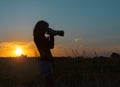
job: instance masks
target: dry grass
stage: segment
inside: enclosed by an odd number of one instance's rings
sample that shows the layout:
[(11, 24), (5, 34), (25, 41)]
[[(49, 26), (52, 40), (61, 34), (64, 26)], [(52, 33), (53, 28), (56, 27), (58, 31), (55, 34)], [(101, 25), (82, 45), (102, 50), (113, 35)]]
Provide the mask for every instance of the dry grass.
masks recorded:
[[(86, 58), (87, 59), (81, 58), (55, 58), (54, 61), (54, 73), (55, 83), (56, 87), (120, 87), (120, 58), (92, 58), (94, 59)], [(24, 59), (26, 58), (20, 59), (5, 58), (7, 59), (0, 58), (0, 87), (44, 87), (44, 81), (40, 73), (39, 61), (38, 58)]]

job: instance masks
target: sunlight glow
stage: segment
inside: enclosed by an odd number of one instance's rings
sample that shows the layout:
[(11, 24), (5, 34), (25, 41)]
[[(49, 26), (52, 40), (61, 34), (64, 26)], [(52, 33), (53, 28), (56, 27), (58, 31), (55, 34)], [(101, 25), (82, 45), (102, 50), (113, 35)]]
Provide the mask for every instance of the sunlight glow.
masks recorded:
[(15, 51), (15, 53), (17, 56), (21, 56), (23, 53), (23, 51), (21, 47), (17, 47)]

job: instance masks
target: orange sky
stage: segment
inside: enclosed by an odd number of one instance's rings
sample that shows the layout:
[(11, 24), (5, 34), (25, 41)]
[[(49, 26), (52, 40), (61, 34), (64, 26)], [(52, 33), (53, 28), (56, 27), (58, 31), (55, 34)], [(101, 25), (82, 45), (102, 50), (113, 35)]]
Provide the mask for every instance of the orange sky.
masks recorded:
[[(20, 47), (23, 52), (21, 53), (24, 55), (30, 56), (34, 56), (34, 51), (35, 47), (34, 49), (33, 44), (31, 41), (30, 43), (26, 42), (4, 42), (0, 44), (0, 53), (1, 51), (0, 56), (5, 57), (13, 57), (18, 56), (15, 52), (18, 47)], [(31, 49), (32, 49), (32, 50), (31, 51)]]
[[(16, 54), (16, 51), (19, 47), (22, 51), (22, 55), (27, 55), (29, 57), (35, 56), (39, 56), (39, 54), (36, 48), (36, 47), (32, 41), (30, 42), (4, 42), (0, 43), (0, 57), (15, 57), (20, 55)], [(55, 47), (53, 51), (52, 49), (52, 52), (54, 56), (59, 56), (61, 55), (65, 56), (65, 53), (63, 48), (61, 48), (58, 46), (59, 47)]]
[[(73, 45), (75, 46), (69, 45), (65, 45), (64, 43), (63, 47), (61, 43), (61, 45), (57, 44), (56, 43), (54, 49), (52, 49), (52, 52), (53, 56), (95, 56), (95, 52), (99, 55), (107, 55), (107, 56), (111, 54), (112, 51), (116, 51), (115, 52), (119, 51), (119, 47), (118, 50), (116, 47), (116, 50), (112, 50), (112, 47), (110, 48), (111, 47), (107, 48), (108, 47), (101, 48), (93, 49), (97, 47), (90, 47), (80, 44), (82, 45)], [(20, 55), (16, 54), (17, 47), (18, 49), (19, 47), (22, 51), (22, 54), (28, 56), (28, 57), (39, 56), (39, 54), (34, 43), (32, 41), (30, 42), (4, 42), (0, 43), (0, 57), (15, 57)]]

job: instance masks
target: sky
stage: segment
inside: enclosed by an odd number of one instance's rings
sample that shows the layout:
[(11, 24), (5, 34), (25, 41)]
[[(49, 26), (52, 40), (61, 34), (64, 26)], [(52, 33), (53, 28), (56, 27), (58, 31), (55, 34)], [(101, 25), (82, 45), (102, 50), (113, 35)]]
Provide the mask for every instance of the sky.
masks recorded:
[(63, 37), (56, 36), (55, 39), (55, 47), (52, 51), (55, 57), (56, 56), (78, 56), (83, 55), (83, 51), (84, 53), (85, 51), (87, 56), (94, 55), (95, 51), (98, 55), (104, 55), (109, 56), (111, 52), (116, 52), (120, 53), (120, 4), (120, 0), (53, 0), (21, 0), (0, 0), (0, 53), (1, 51), (0, 56), (15, 56), (15, 54), (10, 53), (13, 52), (16, 48), (14, 47), (19, 46), (21, 46), (23, 50), (25, 55), (32, 56), (34, 56), (36, 52), (32, 49), (34, 48), (36, 50), (35, 46), (33, 42), (33, 29), (36, 23), (40, 20), (44, 20), (48, 22), (51, 28), (55, 29), (56, 30), (64, 30), (65, 32), (65, 36)]

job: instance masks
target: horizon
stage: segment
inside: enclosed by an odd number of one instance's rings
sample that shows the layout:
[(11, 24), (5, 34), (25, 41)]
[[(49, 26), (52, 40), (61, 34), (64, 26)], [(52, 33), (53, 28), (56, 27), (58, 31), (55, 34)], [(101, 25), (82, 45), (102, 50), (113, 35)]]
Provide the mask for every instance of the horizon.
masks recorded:
[(63, 30), (65, 31), (65, 35), (64, 37), (60, 37), (56, 36), (55, 39), (55, 48), (52, 50), (53, 56), (74, 56), (75, 54), (80, 56), (83, 55), (83, 52), (86, 52), (86, 55), (90, 56), (94, 56), (96, 52), (98, 56), (109, 56), (113, 52), (120, 53), (120, 21), (120, 5), (120, 1), (116, 0), (90, 0), (74, 0), (76, 1), (70, 0), (65, 0), (67, 1), (62, 0), (58, 1), (58, 0), (53, 2), (48, 0), (24, 0), (19, 0), (21, 1), (14, 0), (8, 1), (10, 0), (4, 0), (0, 1), (0, 14), (1, 12), (0, 19), (0, 57), (9, 57), (9, 56), (13, 57), (21, 55), (21, 54), (29, 56), (34, 56), (38, 55), (38, 54), (37, 50), (33, 41), (33, 30), (36, 23), (40, 20), (44, 20), (48, 22), (51, 28), (55, 29), (56, 30)]

